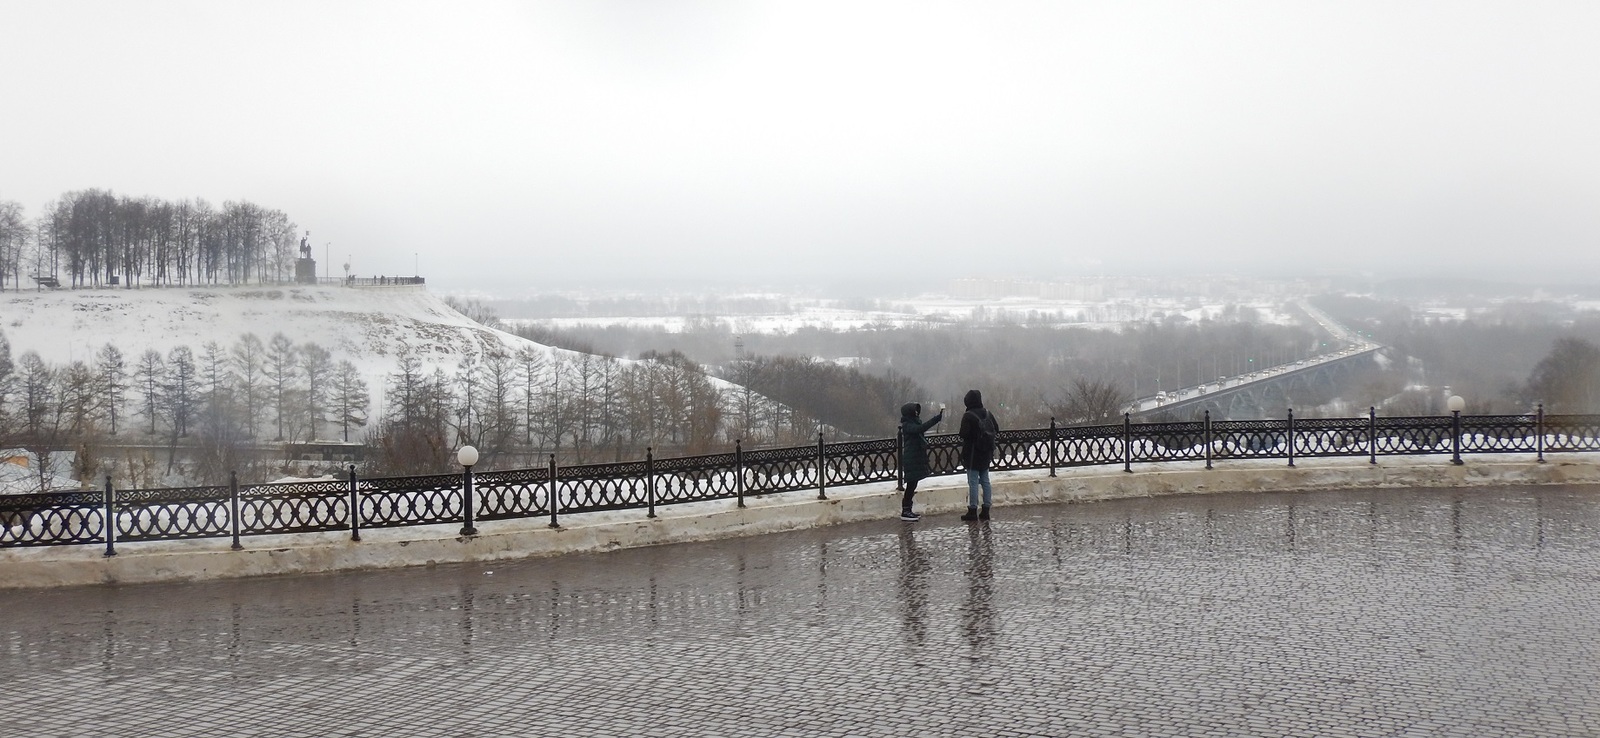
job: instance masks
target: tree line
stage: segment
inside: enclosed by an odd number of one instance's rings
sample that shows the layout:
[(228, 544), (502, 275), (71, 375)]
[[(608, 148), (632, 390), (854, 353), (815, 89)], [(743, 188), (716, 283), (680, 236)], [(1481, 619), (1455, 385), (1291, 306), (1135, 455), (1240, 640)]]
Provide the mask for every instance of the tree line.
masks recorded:
[(1312, 302), (1348, 327), (1365, 333), (1407, 358), (1407, 365), (1390, 374), (1405, 373), (1405, 383), (1390, 380), (1387, 388), (1402, 398), (1396, 414), (1430, 414), (1443, 412), (1443, 392), (1406, 390), (1404, 384), (1447, 387), (1467, 400), (1469, 413), (1508, 414), (1528, 412), (1541, 403), (1549, 413), (1572, 414), (1600, 413), (1600, 315), (1549, 302), (1523, 300), (1483, 305), (1458, 319), (1442, 319), (1397, 300), (1355, 296), (1321, 296)]
[[(671, 365), (690, 366), (731, 383), (723, 398), (729, 433), (750, 445), (788, 445), (812, 442), (819, 431), (847, 436), (880, 437), (894, 433), (901, 403), (928, 398), (929, 392), (915, 382), (891, 371), (881, 376), (855, 367), (809, 357), (737, 353), (711, 365), (702, 364), (678, 349), (644, 349), (637, 354), (642, 361), (668, 360)], [(615, 355), (568, 331), (555, 330), (540, 324), (503, 325), (492, 309), (480, 303), (452, 304), (457, 309), (478, 322), (507, 331), (534, 342), (613, 360)]]
[(696, 364), (677, 353), (651, 354), (629, 362), (607, 355), (554, 353), (533, 345), (515, 351), (493, 345), (468, 356), (452, 374), (435, 365), (431, 371), (414, 351), (402, 350), (385, 385), (385, 409), (368, 439), (375, 467), (396, 475), (452, 471), (454, 449), (470, 443), (480, 451), (480, 470), (539, 466), (552, 453), (563, 463), (589, 463), (635, 459), (651, 448), (658, 454), (695, 454), (720, 450), (730, 442), (724, 424), (725, 392)]
[[(900, 326), (887, 324), (841, 329), (807, 326), (785, 333), (736, 334), (730, 321), (711, 320), (677, 331), (619, 326), (556, 328), (548, 324), (522, 324), (516, 331), (542, 343), (583, 350), (625, 353), (647, 345), (679, 350), (737, 384), (757, 383), (760, 392), (793, 407), (808, 409), (817, 421), (860, 435), (892, 436), (898, 420), (898, 407), (905, 402), (946, 403), (957, 408), (966, 389), (982, 389), (988, 407), (1001, 413), (1011, 427), (1047, 425), (1052, 417), (1064, 424), (1110, 422), (1130, 400), (1304, 358), (1327, 350), (1328, 337), (1303, 326), (1260, 322), (1252, 309), (1236, 306), (1224, 312), (1228, 319), (1192, 321), (1177, 314), (1115, 328), (1072, 326), (1001, 318), (939, 325)], [(762, 372), (743, 365), (741, 356), (755, 362)]]
[(287, 281), (292, 276), (299, 230), (285, 213), (246, 201), (227, 201), (218, 206), (200, 198), (172, 201), (151, 197), (130, 197), (97, 188), (68, 192), (46, 204), (38, 216), (29, 220), (19, 203), (0, 200), (0, 290), (7, 284), (21, 290), (24, 278), (54, 278), (65, 286), (103, 286), (114, 282), (131, 286), (267, 283)]
[(807, 416), (786, 411), (769, 397), (728, 391), (697, 364), (678, 352), (649, 353), (631, 361), (604, 355), (576, 354), (529, 346), (516, 350), (492, 343), (469, 355), (452, 371), (431, 362), (419, 350), (401, 349), (375, 397), (358, 367), (314, 343), (295, 343), (279, 333), (266, 340), (247, 333), (228, 346), (209, 341), (197, 351), (187, 345), (130, 356), (109, 342), (91, 358), (53, 366), (32, 350), (15, 357), (0, 333), (0, 447), (26, 446), (44, 458), (63, 450), (77, 450), (78, 479), (98, 479), (112, 448), (164, 449), (165, 463), (155, 456), (124, 453), (119, 485), (156, 486), (169, 478), (176, 483), (224, 483), (233, 471), (248, 483), (288, 472), (279, 453), (296, 444), (365, 444), (365, 475), (405, 475), (453, 471), (455, 450), (466, 443), (480, 448), (480, 470), (542, 465), (551, 453), (563, 464), (635, 459), (651, 448), (660, 456), (721, 451), (739, 438), (751, 446), (812, 437), (818, 426)]
[[(134, 357), (108, 342), (90, 358), (53, 366), (31, 350), (13, 359), (9, 345), (0, 334), (0, 426), (5, 429), (0, 445), (27, 447), (44, 459), (61, 450), (76, 450), (79, 479), (93, 479), (101, 470), (103, 448), (110, 446), (166, 446), (165, 470), (149, 457), (129, 457), (124, 483), (150, 487), (175, 471), (202, 483), (222, 483), (232, 471), (266, 471), (251, 452), (263, 443), (291, 443), (315, 440), (330, 432), (347, 440), (365, 426), (371, 400), (366, 381), (351, 361), (335, 361), (329, 351), (314, 343), (295, 344), (280, 333), (265, 341), (246, 333), (229, 346), (209, 341), (197, 351), (183, 344), (164, 354), (151, 348)], [(187, 465), (178, 471), (180, 448)]]

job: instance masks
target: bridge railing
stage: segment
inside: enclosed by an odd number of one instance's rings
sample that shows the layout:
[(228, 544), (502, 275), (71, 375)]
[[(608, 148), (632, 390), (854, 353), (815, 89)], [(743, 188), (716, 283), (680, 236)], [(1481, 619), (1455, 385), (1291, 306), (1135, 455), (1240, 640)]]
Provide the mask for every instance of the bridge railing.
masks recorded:
[[(814, 489), (823, 500), (831, 488), (899, 480), (899, 440), (892, 439), (827, 443), (820, 433), (815, 445), (746, 450), (737, 441), (732, 452), (658, 459), (648, 450), (644, 460), (558, 467), (553, 458), (546, 467), (505, 471), (385, 478), (359, 478), (352, 469), (347, 479), (271, 484), (117, 490), (108, 478), (102, 490), (0, 496), (0, 548), (100, 544), (113, 556), (118, 543), (229, 538), (236, 549), (250, 536), (344, 532), (358, 542), (363, 529), (462, 523), (462, 535), (475, 535), (474, 521), (544, 519), (557, 528), (563, 515), (637, 509), (652, 518), (658, 506), (730, 499), (742, 507), (748, 497)], [(1291, 466), (1302, 457), (1364, 457), (1374, 464), (1380, 456), (1447, 455), (1460, 464), (1462, 454), (1531, 454), (1541, 461), (1547, 452), (1600, 452), (1600, 415), (1545, 416), (1542, 411), (1524, 415), (1383, 417), (1296, 419), (1291, 412), (1284, 419), (1133, 424), (1127, 415), (1118, 424), (1009, 430), (999, 433), (993, 471), (1119, 466), (1131, 473), (1136, 464), (1187, 462), (1221, 463), (1249, 459), (1286, 459)], [(959, 437), (953, 433), (927, 437), (931, 470), (936, 476), (961, 473)]]

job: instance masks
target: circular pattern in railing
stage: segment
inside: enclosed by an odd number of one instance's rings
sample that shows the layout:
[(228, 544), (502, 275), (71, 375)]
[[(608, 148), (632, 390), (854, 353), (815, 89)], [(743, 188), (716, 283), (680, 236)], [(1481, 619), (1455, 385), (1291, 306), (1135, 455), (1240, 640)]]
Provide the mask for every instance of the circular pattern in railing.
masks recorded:
[[(119, 542), (212, 538), (464, 522), (467, 508), (464, 473), (405, 477), (333, 480), (240, 486), (237, 490), (224, 486), (70, 492), (0, 496), (0, 547), (102, 544), (111, 532)], [(1600, 452), (1600, 416), (1499, 415), (1471, 416), (1319, 418), (1098, 425), (1008, 430), (998, 436), (995, 470), (1033, 469), (1171, 461), (1288, 458), (1294, 456), (1365, 457), (1425, 454)], [(898, 442), (891, 438), (669, 458), (559, 467), (544, 467), (474, 474), (470, 500), (477, 520), (501, 520), (626, 509), (897, 480)], [(927, 436), (930, 466), (934, 474), (959, 473), (961, 440), (955, 433)]]

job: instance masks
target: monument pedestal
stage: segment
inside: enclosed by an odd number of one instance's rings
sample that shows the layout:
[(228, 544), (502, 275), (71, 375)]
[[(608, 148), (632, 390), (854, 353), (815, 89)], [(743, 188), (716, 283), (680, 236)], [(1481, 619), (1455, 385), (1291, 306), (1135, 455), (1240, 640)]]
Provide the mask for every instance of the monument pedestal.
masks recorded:
[(305, 284), (317, 284), (316, 265), (315, 259), (310, 258), (301, 258), (296, 260), (296, 271), (295, 282)]

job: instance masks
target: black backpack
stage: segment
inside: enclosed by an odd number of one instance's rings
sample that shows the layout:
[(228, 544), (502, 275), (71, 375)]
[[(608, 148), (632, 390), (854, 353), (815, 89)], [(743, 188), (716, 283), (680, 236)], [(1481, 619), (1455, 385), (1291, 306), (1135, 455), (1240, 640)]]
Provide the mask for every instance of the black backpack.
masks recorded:
[(972, 440), (972, 455), (969, 461), (973, 464), (981, 464), (985, 465), (993, 459), (996, 446), (998, 427), (993, 415), (985, 410), (984, 414), (980, 417), (973, 411), (968, 411), (977, 421), (977, 432)]

